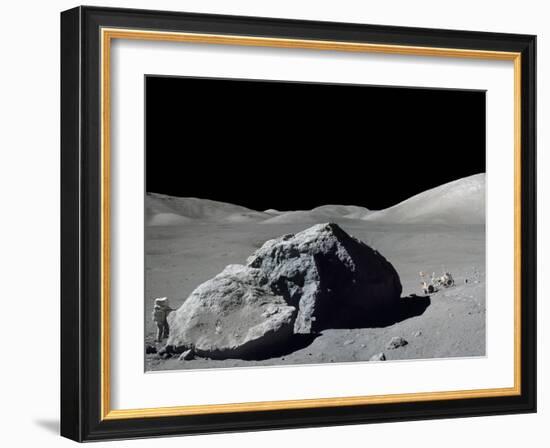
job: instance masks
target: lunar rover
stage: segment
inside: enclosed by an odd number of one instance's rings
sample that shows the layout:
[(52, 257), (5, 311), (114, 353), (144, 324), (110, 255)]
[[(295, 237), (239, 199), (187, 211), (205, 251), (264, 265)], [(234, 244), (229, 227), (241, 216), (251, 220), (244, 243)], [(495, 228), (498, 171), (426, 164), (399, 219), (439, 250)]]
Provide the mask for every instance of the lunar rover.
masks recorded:
[(423, 272), (418, 273), (422, 279), (421, 284), (424, 294), (431, 294), (437, 292), (442, 288), (446, 288), (454, 286), (455, 282), (450, 272), (443, 271), (445, 272), (442, 275), (437, 277), (434, 272), (428, 282), (426, 279), (426, 274)]

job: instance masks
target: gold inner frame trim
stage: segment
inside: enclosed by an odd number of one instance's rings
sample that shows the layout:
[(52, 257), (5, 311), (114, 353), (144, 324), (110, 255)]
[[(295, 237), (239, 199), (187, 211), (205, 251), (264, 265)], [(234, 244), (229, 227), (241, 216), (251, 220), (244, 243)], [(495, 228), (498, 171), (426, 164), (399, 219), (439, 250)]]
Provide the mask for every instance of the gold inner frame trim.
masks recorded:
[[(170, 32), (148, 31), (133, 29), (101, 28), (101, 222), (101, 354), (101, 420), (107, 420), (259, 411), (391, 403), (510, 396), (521, 394), (521, 181), (521, 53), (463, 49), (313, 40)], [(128, 409), (111, 409), (110, 326), (110, 128), (110, 51), (112, 39), (121, 39), (264, 47), (404, 55), (513, 61), (514, 66), (514, 283), (514, 387), (450, 391), (360, 396), (220, 404)]]

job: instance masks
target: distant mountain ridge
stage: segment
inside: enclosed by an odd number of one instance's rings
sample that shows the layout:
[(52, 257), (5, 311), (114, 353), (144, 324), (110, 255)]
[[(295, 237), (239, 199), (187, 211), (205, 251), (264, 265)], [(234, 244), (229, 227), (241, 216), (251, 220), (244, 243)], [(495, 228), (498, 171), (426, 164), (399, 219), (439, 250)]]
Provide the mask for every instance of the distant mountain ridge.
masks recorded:
[(273, 216), (262, 222), (266, 224), (311, 223), (329, 222), (335, 219), (360, 219), (368, 215), (370, 211), (364, 207), (349, 205), (324, 205), (308, 210), (288, 211), (284, 212), (276, 211), (270, 211)]
[(283, 211), (268, 209), (263, 212), (250, 209), (243, 206), (213, 200), (187, 197), (176, 197), (154, 193), (147, 193), (145, 200), (146, 223), (150, 226), (159, 226), (182, 225), (196, 220), (204, 221), (234, 223), (259, 222), (266, 224), (318, 223), (349, 219), (373, 222), (404, 223), (472, 224), (483, 224), (485, 220), (485, 173), (481, 173), (444, 184), (416, 195), (396, 205), (380, 211), (371, 211), (364, 207), (349, 205), (323, 205), (309, 210)]

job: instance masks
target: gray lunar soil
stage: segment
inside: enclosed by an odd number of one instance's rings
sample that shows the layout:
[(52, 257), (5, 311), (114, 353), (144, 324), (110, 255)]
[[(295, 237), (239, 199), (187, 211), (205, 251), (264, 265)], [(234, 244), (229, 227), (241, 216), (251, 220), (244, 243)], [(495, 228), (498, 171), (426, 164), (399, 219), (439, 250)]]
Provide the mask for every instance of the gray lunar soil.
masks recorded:
[[(485, 252), (485, 174), (479, 174), (426, 191), (386, 210), (372, 211), (357, 206), (327, 205), (308, 211), (283, 212), (275, 210), (255, 211), (239, 206), (194, 198), (177, 198), (151, 193), (146, 194), (145, 261), (145, 346), (152, 352), (145, 355), (145, 370), (193, 369), (363, 361), (390, 361), (394, 360), (484, 356), (486, 351)], [(397, 271), (402, 287), (401, 297), (409, 310), (391, 321), (374, 322), (324, 329), (299, 338), (271, 357), (251, 359), (213, 359), (197, 356), (159, 356), (166, 342), (155, 343), (156, 324), (151, 320), (154, 298), (167, 296), (173, 308), (178, 309), (198, 286), (219, 274), (229, 265), (246, 264), (246, 260), (267, 241), (288, 234), (296, 234), (316, 224), (328, 222), (335, 223), (346, 232), (382, 254)], [(424, 297), (420, 283), (419, 271), (441, 275), (446, 270), (454, 276), (455, 285)]]

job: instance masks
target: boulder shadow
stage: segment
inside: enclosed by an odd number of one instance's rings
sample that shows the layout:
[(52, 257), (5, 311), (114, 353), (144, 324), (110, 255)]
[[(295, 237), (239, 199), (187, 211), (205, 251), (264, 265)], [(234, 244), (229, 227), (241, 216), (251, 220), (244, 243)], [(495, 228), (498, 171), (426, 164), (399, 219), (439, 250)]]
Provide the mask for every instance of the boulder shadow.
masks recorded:
[[(383, 328), (405, 320), (414, 317), (422, 315), (431, 304), (430, 296), (420, 296), (412, 294), (401, 298), (397, 305), (391, 308), (381, 309), (366, 316), (361, 312), (347, 308), (344, 312), (335, 315), (333, 319), (322, 329), (349, 329), (372, 328)], [(244, 355), (239, 356), (239, 359), (250, 361), (260, 361), (275, 358), (280, 358), (307, 347), (312, 344), (315, 339), (321, 335), (321, 331), (309, 334), (292, 334), (285, 342), (278, 344), (273, 344), (268, 347), (262, 348), (258, 348)]]
[[(413, 294), (401, 298), (396, 307), (381, 309), (366, 316), (362, 312), (348, 308), (340, 314), (336, 314), (323, 328), (324, 330), (331, 329), (383, 328), (416, 316), (422, 315), (432, 302), (429, 296), (420, 296)], [(307, 334), (291, 334), (284, 341), (266, 346), (258, 346), (253, 349), (239, 355), (228, 357), (251, 361), (261, 361), (274, 358), (280, 358), (305, 348), (312, 344), (314, 340), (322, 334), (322, 330)]]
[(390, 308), (381, 309), (372, 312), (366, 317), (362, 311), (355, 312), (349, 309), (335, 316), (326, 328), (335, 329), (383, 328), (392, 325), (410, 318), (422, 315), (431, 304), (430, 296), (420, 296), (413, 294), (401, 298), (398, 305)]
[(296, 351), (308, 347), (321, 333), (314, 333), (312, 334), (292, 334), (286, 342), (279, 345), (274, 345), (262, 349), (258, 348), (258, 349), (245, 355), (240, 356), (239, 359), (250, 361), (260, 361), (275, 358), (279, 358), (290, 354)]

